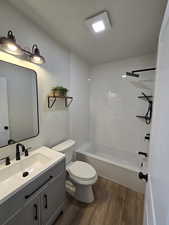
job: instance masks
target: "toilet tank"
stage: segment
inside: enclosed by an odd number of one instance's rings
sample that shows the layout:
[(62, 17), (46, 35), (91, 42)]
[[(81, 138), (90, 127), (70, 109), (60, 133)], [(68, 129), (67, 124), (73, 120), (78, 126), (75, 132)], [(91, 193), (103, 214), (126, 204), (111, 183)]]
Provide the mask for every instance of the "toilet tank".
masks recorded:
[(52, 149), (56, 151), (63, 152), (61, 153), (65, 154), (66, 160), (66, 165), (68, 165), (73, 159), (73, 154), (75, 150), (75, 143), (77, 143), (73, 140), (67, 140), (53, 147)]

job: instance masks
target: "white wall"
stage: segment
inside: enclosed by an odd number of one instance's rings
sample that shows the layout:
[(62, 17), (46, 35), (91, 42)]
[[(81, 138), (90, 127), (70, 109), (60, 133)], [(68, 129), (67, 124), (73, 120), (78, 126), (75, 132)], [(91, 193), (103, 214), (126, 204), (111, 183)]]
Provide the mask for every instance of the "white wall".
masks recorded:
[(85, 144), (84, 143), (89, 141), (89, 83), (88, 79), (89, 73), (89, 68), (86, 63), (73, 54), (71, 54), (71, 63), (70, 72), (71, 76), (70, 89), (70, 95), (75, 96), (74, 100), (71, 107), (70, 108), (70, 130), (71, 138), (77, 141), (77, 148), (81, 145)]
[(145, 210), (145, 225), (169, 225), (169, 177), (168, 173), (169, 169), (169, 106), (168, 102), (169, 96), (169, 4), (167, 8), (161, 31), (159, 42), (158, 56), (157, 75), (155, 90), (155, 99), (153, 119), (151, 140), (150, 147), (150, 168), (149, 181), (147, 186)]
[[(30, 68), (36, 71), (38, 76), (39, 105), (40, 117), (40, 134), (37, 138), (31, 139), (25, 143), (35, 148), (42, 145), (54, 146), (53, 145), (65, 139), (70, 137), (69, 128), (70, 121), (71, 117), (69, 117), (69, 110), (65, 110), (63, 107), (59, 108), (59, 107), (54, 110), (49, 110), (47, 107), (47, 96), (53, 86), (60, 85), (70, 88), (71, 73), (70, 72), (71, 64), (70, 55), (71, 53), (58, 45), (52, 40), (42, 31), (29, 20), (4, 0), (0, 4), (0, 35), (6, 35), (9, 30), (13, 30), (16, 36), (18, 42), (21, 46), (26, 47), (32, 47), (32, 44), (37, 43), (41, 50), (41, 54), (45, 56), (46, 62), (43, 66), (39, 66), (19, 59), (15, 57), (2, 52), (0, 52), (0, 60), (3, 60), (23, 66)], [(9, 153), (14, 155), (15, 151), (11, 150), (11, 146), (6, 148), (1, 148), (0, 151), (1, 155), (5, 155)], [(77, 56), (77, 61), (75, 64), (76, 58), (74, 60), (74, 68), (77, 66), (78, 67), (78, 63), (82, 64), (82, 60), (79, 61)], [(79, 123), (79, 132), (82, 132), (82, 137), (84, 133), (83, 129)], [(85, 70), (84, 74), (88, 72), (84, 64), (81, 70)], [(76, 80), (79, 76), (73, 77), (73, 82), (76, 82)], [(78, 108), (74, 109), (74, 113), (78, 113)], [(75, 123), (72, 121), (72, 130)], [(78, 93), (75, 89), (74, 94)], [(73, 96), (75, 100), (77, 96)], [(77, 82), (82, 82), (79, 79)], [(74, 135), (75, 140), (77, 135)], [(82, 104), (83, 104), (83, 99), (81, 100)], [(75, 85), (74, 88), (78, 88)]]
[(91, 112), (90, 123), (90, 137), (93, 142), (97, 144), (97, 148), (106, 153), (111, 154), (111, 151), (122, 151), (131, 152), (135, 154), (139, 151), (147, 151), (148, 144), (144, 140), (145, 133), (150, 130), (150, 126), (145, 124), (145, 122), (141, 119), (136, 118), (136, 115), (145, 115), (148, 106), (147, 103), (137, 98), (143, 90), (147, 94), (151, 94), (151, 90), (153, 86), (150, 80), (154, 80), (155, 72), (143, 73), (139, 79), (126, 79), (122, 78), (122, 75), (133, 70), (154, 67), (156, 61), (154, 55), (145, 56), (136, 58), (129, 58), (125, 60), (100, 65), (93, 68), (91, 75), (90, 88), (90, 108)]

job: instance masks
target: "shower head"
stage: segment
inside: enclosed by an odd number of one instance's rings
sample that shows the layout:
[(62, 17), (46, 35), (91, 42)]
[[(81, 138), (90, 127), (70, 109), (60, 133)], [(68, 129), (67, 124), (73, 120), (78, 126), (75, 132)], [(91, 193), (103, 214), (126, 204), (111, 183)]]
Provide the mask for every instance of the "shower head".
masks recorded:
[(141, 75), (137, 74), (133, 73), (135, 72), (127, 72), (126, 75), (129, 76), (135, 77), (137, 78)]
[(140, 75), (138, 74), (133, 73), (135, 72), (126, 72), (126, 74), (121, 77), (126, 78), (127, 76), (132, 77), (139, 78)]
[(139, 78), (140, 75), (137, 73), (147, 72), (152, 71), (156, 71), (156, 68), (145, 68), (147, 69), (135, 70), (134, 70), (130, 72), (126, 72), (126, 74), (121, 76), (124, 78), (127, 78), (127, 76), (132, 77)]

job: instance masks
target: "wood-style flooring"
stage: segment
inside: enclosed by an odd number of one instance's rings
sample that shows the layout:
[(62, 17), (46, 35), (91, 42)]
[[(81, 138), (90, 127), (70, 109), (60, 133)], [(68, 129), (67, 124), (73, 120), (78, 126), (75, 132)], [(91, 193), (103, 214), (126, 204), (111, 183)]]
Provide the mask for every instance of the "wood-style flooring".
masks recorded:
[(67, 195), (67, 199), (64, 212), (56, 221), (53, 225), (142, 225), (143, 221), (143, 215), (144, 195), (133, 191), (127, 188), (103, 178), (99, 178), (97, 182), (94, 186), (95, 198), (95, 202), (91, 204), (86, 204), (80, 203), (68, 196)]

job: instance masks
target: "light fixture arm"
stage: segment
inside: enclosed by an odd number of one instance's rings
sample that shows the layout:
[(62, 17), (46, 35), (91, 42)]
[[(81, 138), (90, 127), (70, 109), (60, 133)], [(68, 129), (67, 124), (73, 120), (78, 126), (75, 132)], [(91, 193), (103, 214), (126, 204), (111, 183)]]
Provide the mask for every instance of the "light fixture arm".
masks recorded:
[(10, 29), (8, 32), (8, 35), (7, 35), (9, 39), (10, 39), (16, 42), (16, 39), (12, 31)]
[(40, 56), (40, 51), (37, 45), (38, 44), (34, 44), (32, 47), (32, 54), (35, 54)]

